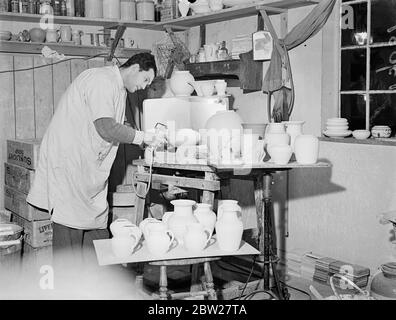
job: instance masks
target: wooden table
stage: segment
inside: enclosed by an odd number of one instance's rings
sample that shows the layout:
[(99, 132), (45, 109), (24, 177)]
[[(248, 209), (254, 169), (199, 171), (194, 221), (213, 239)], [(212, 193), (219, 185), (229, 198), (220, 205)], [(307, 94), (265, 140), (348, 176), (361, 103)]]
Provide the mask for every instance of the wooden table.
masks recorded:
[[(154, 163), (152, 168), (151, 177), (151, 186), (170, 185), (182, 188), (190, 188), (202, 191), (202, 202), (211, 204), (213, 206), (216, 192), (220, 190), (220, 186), (222, 186), (222, 193), (227, 190), (228, 183), (230, 178), (252, 180), (254, 185), (254, 193), (256, 209), (258, 230), (257, 237), (258, 248), (264, 257), (263, 268), (263, 282), (264, 290), (270, 290), (270, 266), (272, 269), (278, 296), (281, 299), (288, 299), (289, 295), (286, 288), (282, 286), (278, 278), (275, 266), (278, 259), (273, 251), (272, 234), (272, 215), (270, 214), (272, 198), (271, 187), (273, 183), (273, 173), (277, 171), (283, 171), (298, 168), (320, 168), (331, 166), (327, 163), (321, 162), (311, 165), (301, 165), (295, 162), (291, 162), (286, 165), (277, 165), (268, 161), (247, 166), (237, 165), (224, 165), (176, 164), (167, 164)], [(137, 184), (136, 212), (137, 218), (137, 224), (144, 219), (144, 211), (146, 198), (138, 196), (144, 194), (150, 179), (150, 166), (143, 160), (134, 160), (133, 163), (138, 169), (133, 175), (134, 180)]]

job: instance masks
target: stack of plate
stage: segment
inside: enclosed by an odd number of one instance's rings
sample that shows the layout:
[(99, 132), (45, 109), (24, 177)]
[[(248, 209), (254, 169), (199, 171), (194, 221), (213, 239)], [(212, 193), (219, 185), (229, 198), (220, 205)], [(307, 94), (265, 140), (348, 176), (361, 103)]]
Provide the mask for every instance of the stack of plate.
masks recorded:
[(327, 120), (326, 125), (326, 130), (323, 132), (326, 136), (334, 138), (343, 138), (349, 136), (353, 132), (349, 130), (349, 127), (347, 119), (343, 118), (331, 118)]

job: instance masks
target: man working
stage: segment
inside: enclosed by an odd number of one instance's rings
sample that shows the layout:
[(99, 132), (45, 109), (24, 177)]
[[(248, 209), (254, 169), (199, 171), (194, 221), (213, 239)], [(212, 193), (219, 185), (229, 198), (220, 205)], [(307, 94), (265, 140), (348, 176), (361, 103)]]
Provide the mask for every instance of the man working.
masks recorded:
[(107, 230), (108, 216), (108, 205), (107, 201), (108, 177), (120, 143), (146, 144), (161, 143), (164, 137), (159, 134), (151, 134), (133, 129), (123, 124), (125, 112), (127, 90), (131, 92), (144, 89), (151, 84), (156, 73), (155, 57), (148, 53), (141, 53), (133, 56), (120, 67), (112, 66), (90, 69), (83, 72), (74, 80), (63, 95), (41, 142), (39, 162), (35, 175), (35, 179), (27, 199), (30, 204), (47, 210), (52, 213), (53, 229), (53, 243), (54, 255), (60, 248), (76, 252), (93, 249), (92, 240), (110, 238)]

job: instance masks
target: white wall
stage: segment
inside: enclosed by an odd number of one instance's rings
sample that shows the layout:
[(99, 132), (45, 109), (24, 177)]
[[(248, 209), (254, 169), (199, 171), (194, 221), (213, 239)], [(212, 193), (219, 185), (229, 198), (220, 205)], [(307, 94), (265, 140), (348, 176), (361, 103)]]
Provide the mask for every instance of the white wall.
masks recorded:
[[(320, 157), (331, 163), (331, 169), (304, 169), (292, 170), (287, 174), (276, 174), (274, 187), (275, 215), (278, 225), (278, 235), (288, 234), (287, 238), (278, 237), (278, 247), (291, 252), (297, 249), (314, 252), (348, 262), (360, 264), (371, 268), (372, 272), (382, 263), (396, 259), (396, 249), (392, 242), (396, 239), (391, 225), (380, 225), (378, 218), (378, 214), (396, 210), (396, 183), (394, 165), (396, 161), (396, 149), (392, 146), (381, 146), (320, 142)], [(289, 52), (290, 56), (296, 91), (295, 105), (291, 118), (295, 120), (305, 120), (304, 132), (321, 136), (321, 126), (329, 116), (336, 116), (338, 108), (337, 76), (337, 6), (323, 30), (305, 43)], [(240, 107), (238, 111), (245, 122), (267, 122), (266, 109), (266, 95), (259, 92), (244, 95), (239, 88), (230, 88), (230, 92), (235, 95), (236, 101), (235, 105)], [(207, 29), (209, 41), (229, 40), (237, 35), (254, 31), (256, 26), (256, 17), (222, 23)], [(234, 182), (233, 196), (243, 202), (245, 210), (245, 224), (249, 227), (256, 226), (252, 186)], [(289, 10), (288, 17), (289, 30), (305, 16), (314, 7), (306, 7), (297, 9)]]

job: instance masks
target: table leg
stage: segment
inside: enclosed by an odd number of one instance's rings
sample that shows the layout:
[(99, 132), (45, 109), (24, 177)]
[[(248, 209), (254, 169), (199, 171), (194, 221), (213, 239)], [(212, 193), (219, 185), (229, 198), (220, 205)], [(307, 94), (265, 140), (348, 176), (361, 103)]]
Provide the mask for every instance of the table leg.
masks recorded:
[[(287, 292), (287, 289), (282, 287), (278, 277), (276, 266), (276, 256), (273, 251), (272, 223), (271, 206), (272, 199), (271, 186), (273, 182), (273, 178), (271, 173), (265, 173), (263, 179), (263, 190), (264, 212), (264, 224), (262, 227), (264, 231), (264, 267), (263, 273), (264, 279), (264, 290), (269, 290), (270, 285), (269, 281), (270, 275), (270, 266), (272, 269), (272, 271), (279, 298), (283, 300), (287, 299), (289, 296)], [(260, 237), (260, 241), (263, 238), (263, 237)]]
[(254, 182), (254, 192), (256, 209), (257, 225), (257, 229), (255, 229), (253, 234), (253, 238), (256, 239), (259, 250), (262, 254), (264, 251), (264, 241), (259, 241), (261, 240), (264, 233), (263, 224), (263, 218), (264, 220), (263, 213), (263, 175), (259, 175), (255, 177)]

